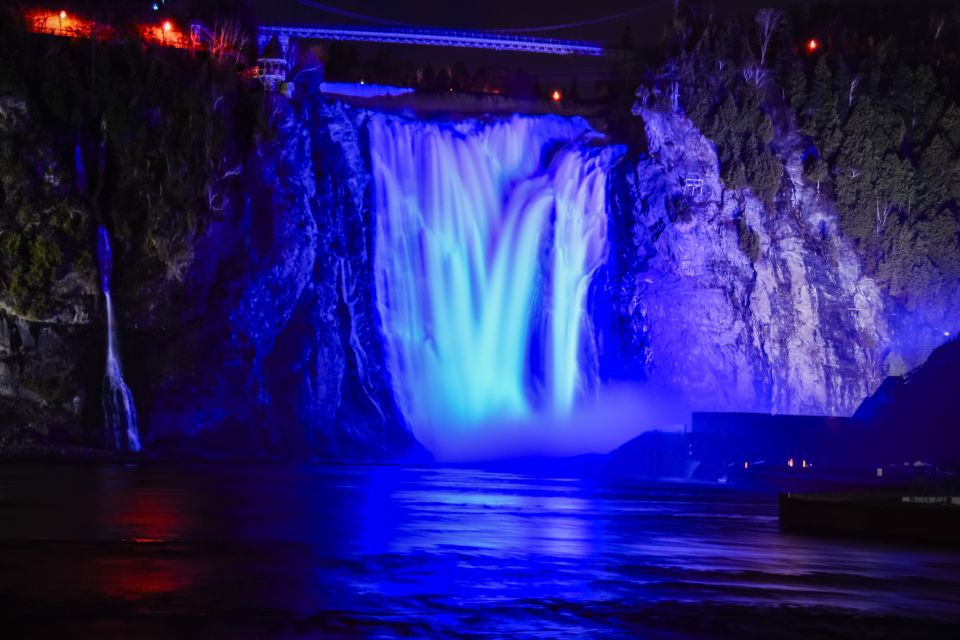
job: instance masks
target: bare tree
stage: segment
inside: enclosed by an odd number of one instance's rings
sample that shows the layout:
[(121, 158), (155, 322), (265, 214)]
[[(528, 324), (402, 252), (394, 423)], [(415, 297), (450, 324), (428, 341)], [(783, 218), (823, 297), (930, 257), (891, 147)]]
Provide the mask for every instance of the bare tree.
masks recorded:
[(859, 85), (860, 81), (860, 76), (858, 75), (853, 78), (850, 83), (848, 97), (848, 107), (852, 107), (852, 105), (854, 98), (855, 92)]
[(878, 198), (876, 201), (876, 233), (877, 237), (880, 237), (883, 230), (890, 215), (894, 209), (894, 204), (889, 202), (883, 202)]
[(761, 53), (760, 65), (764, 65), (768, 49), (773, 36), (777, 29), (783, 17), (782, 11), (771, 8), (764, 8), (759, 10), (755, 17), (755, 21), (759, 26), (761, 39), (760, 43)]
[(287, 46), (284, 52), (284, 58), (287, 64), (287, 70), (288, 78), (292, 78), (294, 70), (298, 63), (300, 56), (300, 50), (298, 44), (294, 41), (290, 41)]
[(946, 23), (946, 18), (943, 16), (930, 17), (930, 28), (932, 32), (934, 46), (935, 48), (941, 36)]
[(758, 64), (752, 64), (742, 68), (742, 76), (746, 82), (760, 88), (765, 82), (769, 73)]
[(216, 24), (211, 35), (210, 52), (214, 60), (221, 64), (231, 60), (235, 64), (239, 64), (250, 38), (236, 19)]
[(667, 95), (669, 99), (671, 110), (676, 113), (680, 111), (679, 98), (680, 100), (680, 87), (679, 80), (680, 72), (679, 65), (676, 60), (670, 60), (664, 67), (661, 72), (659, 80), (666, 81), (667, 87)]

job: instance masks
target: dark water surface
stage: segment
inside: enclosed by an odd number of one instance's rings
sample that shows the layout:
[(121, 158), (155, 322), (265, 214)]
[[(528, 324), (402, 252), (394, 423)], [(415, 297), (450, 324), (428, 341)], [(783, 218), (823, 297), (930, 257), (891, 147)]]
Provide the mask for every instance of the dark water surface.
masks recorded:
[(0, 622), (4, 637), (123, 638), (209, 637), (238, 638), (617, 638), (772, 637), (960, 638), (960, 552), (801, 537), (778, 532), (775, 496), (711, 486), (619, 483), (537, 477), (461, 469), (358, 466), (179, 465), (0, 464)]

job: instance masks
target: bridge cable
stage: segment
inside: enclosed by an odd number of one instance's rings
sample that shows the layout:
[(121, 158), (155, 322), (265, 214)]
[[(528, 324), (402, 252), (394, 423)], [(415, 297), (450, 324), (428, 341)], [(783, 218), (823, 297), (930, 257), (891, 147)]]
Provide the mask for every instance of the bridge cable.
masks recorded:
[(344, 17), (352, 18), (381, 25), (411, 28), (421, 28), (416, 25), (369, 16), (342, 9), (312, 0), (295, 0), (298, 4)]
[(576, 22), (534, 27), (496, 29), (487, 29), (490, 31), (501, 33), (530, 33), (559, 30), (592, 25), (615, 20), (633, 15), (654, 8), (663, 4), (661, 0), (629, 10), (596, 18), (588, 19)]
[[(664, 0), (654, 0), (654, 2), (625, 11), (594, 18), (574, 22), (543, 26), (515, 28), (489, 28), (477, 29), (481, 31), (509, 34), (514, 33), (520, 34), (562, 30), (607, 22), (637, 14), (663, 5)], [(422, 26), (408, 23), (379, 18), (342, 9), (313, 0), (295, 0), (301, 5), (337, 15), (386, 26), (392, 26), (416, 29), (425, 29)]]

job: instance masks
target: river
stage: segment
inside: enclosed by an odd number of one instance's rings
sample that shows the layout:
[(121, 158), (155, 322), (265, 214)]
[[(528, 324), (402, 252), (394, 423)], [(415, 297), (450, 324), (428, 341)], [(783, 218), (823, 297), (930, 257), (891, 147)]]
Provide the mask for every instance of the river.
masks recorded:
[(685, 638), (960, 637), (960, 552), (788, 535), (777, 530), (776, 496), (719, 486), (544, 477), (461, 468), (326, 465), (6, 463), (0, 466), (0, 618), (10, 637), (151, 638), (182, 637), (231, 638)]

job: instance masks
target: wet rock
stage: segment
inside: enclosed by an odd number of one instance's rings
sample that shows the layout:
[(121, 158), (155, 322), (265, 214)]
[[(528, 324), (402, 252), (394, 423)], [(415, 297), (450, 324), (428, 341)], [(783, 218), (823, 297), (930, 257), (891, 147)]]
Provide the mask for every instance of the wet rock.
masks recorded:
[(685, 393), (695, 409), (848, 415), (882, 378), (882, 356), (889, 332), (884, 302), (874, 282), (863, 275), (851, 244), (837, 235), (836, 212), (799, 178), (797, 154), (788, 157), (788, 181), (774, 205), (766, 205), (747, 191), (729, 189), (721, 182), (715, 148), (684, 116), (640, 109), (650, 143), (650, 154), (623, 176), (621, 203), (620, 241), (643, 258), (623, 260), (625, 269), (615, 295), (623, 341), (634, 345), (633, 374), (653, 384)]

